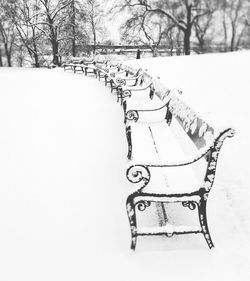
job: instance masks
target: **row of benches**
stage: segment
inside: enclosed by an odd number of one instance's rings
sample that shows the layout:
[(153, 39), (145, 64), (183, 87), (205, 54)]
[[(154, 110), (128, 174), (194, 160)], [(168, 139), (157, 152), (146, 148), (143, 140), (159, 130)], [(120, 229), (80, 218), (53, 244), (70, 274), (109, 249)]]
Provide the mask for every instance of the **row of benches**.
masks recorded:
[[(146, 70), (133, 68), (120, 63), (115, 64), (95, 61), (85, 62), (78, 64), (65, 65), (64, 70), (71, 69), (75, 72), (80, 71), (86, 74), (93, 73), (97, 78), (105, 80), (105, 85), (109, 85), (112, 91), (116, 91), (117, 101), (122, 105), (128, 148), (128, 165), (126, 173), (127, 178), (132, 184), (132, 189), (126, 201), (127, 212), (132, 236), (131, 249), (135, 249), (138, 236), (153, 235), (165, 235), (169, 237), (176, 234), (202, 233), (209, 247), (214, 247), (208, 228), (206, 208), (209, 193), (214, 183), (218, 156), (224, 140), (234, 135), (234, 130), (229, 127), (221, 129), (206, 120), (189, 106), (185, 101), (180, 91), (170, 91), (162, 84), (158, 78), (153, 78)], [(170, 224), (166, 207), (174, 203), (180, 203), (183, 207), (187, 207), (191, 210), (198, 209), (199, 224), (195, 226), (180, 226)], [(160, 224), (149, 227), (141, 227), (140, 222), (140, 212), (144, 211), (150, 207), (156, 210)]]

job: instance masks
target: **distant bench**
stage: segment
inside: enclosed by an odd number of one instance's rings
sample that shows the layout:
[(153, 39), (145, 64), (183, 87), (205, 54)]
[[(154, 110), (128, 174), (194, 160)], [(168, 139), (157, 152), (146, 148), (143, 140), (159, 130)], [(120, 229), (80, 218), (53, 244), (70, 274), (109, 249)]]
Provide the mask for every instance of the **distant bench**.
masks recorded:
[[(230, 128), (219, 129), (207, 122), (184, 102), (179, 94), (168, 92), (157, 91), (157, 87), (153, 87), (155, 93), (163, 102), (161, 108), (133, 109), (125, 111), (126, 131), (128, 146), (128, 159), (127, 178), (133, 185), (133, 190), (127, 199), (127, 210), (132, 236), (131, 249), (135, 249), (138, 236), (153, 235), (162, 235), (171, 236), (175, 234), (203, 233), (209, 248), (214, 247), (208, 228), (206, 209), (208, 196), (214, 182), (216, 168), (219, 152), (225, 138), (234, 136), (234, 130)], [(169, 203), (180, 203), (191, 210), (198, 209), (199, 227), (187, 226), (175, 226), (168, 223), (165, 207)], [(162, 209), (161, 226), (151, 228), (139, 226), (137, 222), (138, 212), (143, 211), (153, 205), (160, 205)]]
[(99, 61), (92, 58), (85, 58), (79, 59), (79, 58), (77, 59), (73, 59), (69, 62), (64, 64), (63, 67), (64, 67), (64, 71), (68, 70), (72, 70), (74, 73), (81, 72), (85, 74), (86, 75), (90, 73), (97, 75), (97, 73), (98, 69), (105, 65), (109, 62), (105, 61)]

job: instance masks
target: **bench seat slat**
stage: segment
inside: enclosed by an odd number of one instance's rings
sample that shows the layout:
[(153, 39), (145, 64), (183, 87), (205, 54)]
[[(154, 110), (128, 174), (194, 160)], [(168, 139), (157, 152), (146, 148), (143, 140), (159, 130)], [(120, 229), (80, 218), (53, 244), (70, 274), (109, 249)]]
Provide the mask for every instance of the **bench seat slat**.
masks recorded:
[[(185, 159), (187, 155), (180, 144), (176, 139), (171, 127), (168, 127), (165, 122), (149, 124), (131, 124), (132, 146), (132, 159), (133, 163), (159, 163), (172, 162), (179, 161), (179, 159)], [(150, 172), (151, 174), (151, 179), (147, 186), (143, 190), (143, 192), (161, 194), (175, 194), (190, 193), (199, 190), (202, 183), (192, 167), (188, 165), (182, 167), (160, 168), (151, 168)], [(197, 150), (190, 140), (193, 151)]]

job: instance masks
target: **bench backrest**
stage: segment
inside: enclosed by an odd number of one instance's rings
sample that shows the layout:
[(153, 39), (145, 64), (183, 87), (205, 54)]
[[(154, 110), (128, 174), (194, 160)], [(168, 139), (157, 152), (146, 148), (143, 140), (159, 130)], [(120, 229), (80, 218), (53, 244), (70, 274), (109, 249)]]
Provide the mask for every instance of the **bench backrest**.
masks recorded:
[(129, 76), (130, 75), (135, 77), (138, 76), (142, 69), (141, 68), (137, 69), (134, 68), (130, 66), (127, 66), (126, 71), (126, 76)]
[(183, 129), (198, 149), (206, 146), (209, 141), (214, 137), (215, 129), (204, 120), (193, 110), (179, 97), (175, 94), (172, 94), (168, 103), (168, 108), (166, 117), (167, 123), (171, 123), (173, 116), (174, 116)]
[(206, 173), (205, 173), (203, 186), (201, 188), (206, 195), (209, 192), (214, 182), (215, 174), (219, 152), (225, 138), (234, 136), (234, 129), (229, 127), (223, 128), (217, 128), (213, 125), (210, 124), (199, 115), (193, 110), (184, 102), (181, 100), (182, 99), (175, 94), (171, 96), (168, 105), (167, 113), (166, 118), (169, 125), (173, 117), (175, 117), (177, 121), (182, 127), (186, 134), (196, 147), (199, 151), (196, 158), (190, 159), (190, 163), (193, 163), (200, 159), (206, 159), (207, 163)]

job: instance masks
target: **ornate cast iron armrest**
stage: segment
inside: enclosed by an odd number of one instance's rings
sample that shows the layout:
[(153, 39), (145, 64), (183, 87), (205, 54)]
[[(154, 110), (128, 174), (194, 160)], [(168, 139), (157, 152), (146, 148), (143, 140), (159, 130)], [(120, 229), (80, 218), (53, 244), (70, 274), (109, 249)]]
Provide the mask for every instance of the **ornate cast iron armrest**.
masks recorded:
[[(140, 75), (135, 77), (130, 78), (126, 77), (120, 77), (116, 78), (115, 82), (119, 85), (122, 86), (126, 86), (127, 82), (132, 82), (130, 81), (136, 82), (137, 79), (142, 75)], [(135, 84), (130, 86), (131, 87), (136, 86), (136, 83)]]
[(139, 192), (143, 190), (144, 187), (149, 183), (151, 176), (150, 171), (147, 166), (146, 166), (138, 164), (136, 165), (132, 165), (127, 169), (126, 176), (129, 182), (130, 181), (132, 183), (137, 185), (136, 190), (137, 191)]
[(115, 79), (115, 83), (119, 86), (125, 86), (126, 84), (126, 80), (123, 78), (119, 77)]
[(122, 98), (131, 97), (132, 93), (131, 94), (131, 90), (125, 90), (123, 91), (120, 87), (119, 89), (120, 93)]
[(128, 119), (128, 121), (132, 121), (137, 122), (139, 119), (139, 115), (138, 110), (130, 110), (126, 112), (125, 121), (125, 123)]

